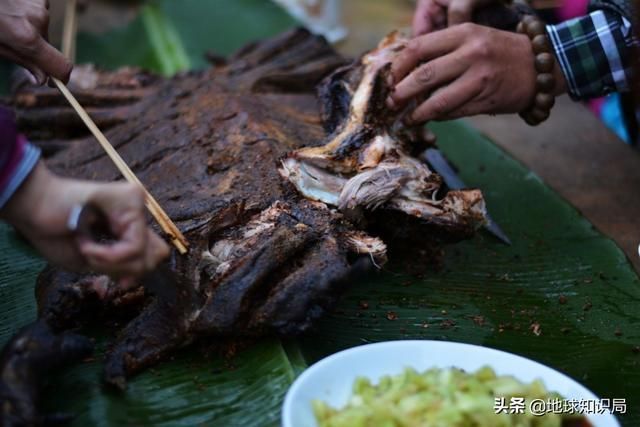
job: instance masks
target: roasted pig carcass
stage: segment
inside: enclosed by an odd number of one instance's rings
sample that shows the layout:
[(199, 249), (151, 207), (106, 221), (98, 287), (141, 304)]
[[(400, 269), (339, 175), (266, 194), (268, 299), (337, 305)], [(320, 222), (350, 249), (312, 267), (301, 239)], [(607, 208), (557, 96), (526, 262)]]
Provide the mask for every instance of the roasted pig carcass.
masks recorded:
[[(403, 47), (403, 41), (393, 35), (376, 50), (349, 65), (323, 39), (299, 30), (245, 47), (227, 61), (209, 69), (164, 79), (129, 68), (107, 73), (85, 68), (78, 69), (70, 86), (123, 157), (189, 240), (191, 250), (184, 257), (173, 253), (170, 263), (180, 278), (176, 300), (168, 301), (144, 294), (142, 288), (123, 292), (106, 276), (68, 273), (49, 266), (39, 277), (36, 291), (40, 318), (55, 334), (77, 329), (90, 322), (135, 313), (134, 317), (119, 333), (105, 358), (105, 382), (123, 388), (127, 378), (198, 338), (301, 333), (329, 308), (356, 272), (386, 261), (385, 222), (420, 230), (422, 247), (468, 236), (485, 221), (482, 195), (475, 190), (446, 193), (439, 177), (411, 154), (423, 144), (420, 129), (406, 129), (384, 106), (389, 59)], [(119, 173), (62, 99), (50, 89), (22, 85), (13, 97), (20, 127), (50, 155), (48, 166), (64, 176), (104, 181), (120, 180)], [(5, 418), (22, 409), (10, 405), (1, 407)], [(13, 344), (3, 350), (8, 357), (20, 350)], [(28, 411), (19, 415), (29, 420), (37, 415)], [(10, 374), (13, 365), (3, 365), (2, 372)], [(29, 328), (21, 338), (29, 339)]]
[(338, 207), (341, 212), (356, 210), (365, 214), (383, 207), (385, 215), (415, 217), (422, 226), (433, 226), (446, 234), (462, 236), (470, 235), (485, 218), (484, 198), (479, 190), (450, 191), (441, 195), (442, 179), (412, 154), (420, 145), (419, 135), (413, 135), (398, 121), (402, 118), (386, 110), (385, 101), (388, 94), (391, 62), (394, 56), (405, 47), (407, 40), (394, 33), (383, 40), (378, 48), (364, 55), (356, 67), (349, 65), (335, 71), (320, 88), (320, 99), (325, 128), (330, 135), (325, 145), (299, 149), (289, 154), (282, 162), (281, 172), (305, 197)]
[(71, 363), (78, 362), (92, 353), (93, 345), (88, 338), (69, 332), (54, 333), (44, 320), (40, 320), (21, 330), (6, 346), (0, 357), (0, 401), (1, 405), (0, 425), (6, 427), (56, 425), (69, 421), (71, 417), (67, 414), (51, 414), (44, 416), (40, 415), (38, 410), (39, 398), (39, 388), (47, 373)]

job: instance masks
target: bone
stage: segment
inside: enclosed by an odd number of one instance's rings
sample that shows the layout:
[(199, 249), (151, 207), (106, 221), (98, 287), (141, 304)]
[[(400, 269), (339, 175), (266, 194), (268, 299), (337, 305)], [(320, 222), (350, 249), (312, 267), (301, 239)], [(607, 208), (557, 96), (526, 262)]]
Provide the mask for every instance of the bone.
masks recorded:
[[(333, 305), (335, 300), (353, 281), (352, 274), (372, 265), (382, 268), (387, 256), (387, 244), (437, 259), (441, 240), (469, 237), (482, 216), (483, 206), (480, 191), (440, 194), (441, 179), (413, 157), (420, 129), (402, 127), (384, 108), (386, 61), (403, 43), (395, 35), (378, 50), (349, 65), (321, 38), (299, 29), (274, 39), (255, 43), (212, 69), (180, 74), (168, 80), (130, 69), (107, 72), (81, 67), (70, 87), (88, 102), (95, 113), (106, 120), (118, 119), (107, 132), (108, 138), (186, 236), (193, 249), (185, 256), (171, 255), (171, 265), (179, 279), (177, 298), (171, 305), (144, 293), (142, 288), (121, 294), (114, 293), (112, 283), (92, 274), (71, 275), (53, 267), (42, 273), (38, 289), (39, 317), (57, 332), (118, 319), (127, 325), (116, 338), (105, 365), (105, 381), (124, 389), (127, 379), (196, 340), (302, 333)], [(60, 100), (52, 99), (50, 89), (23, 86), (16, 97), (20, 112), (30, 126), (45, 112), (54, 116), (39, 128), (22, 128), (31, 140), (36, 134), (41, 145), (49, 142), (63, 148), (46, 160), (50, 168), (60, 175), (81, 179), (112, 181), (119, 176), (98, 145), (81, 136)], [(323, 81), (319, 99), (312, 92)], [(374, 196), (375, 186), (389, 188)]]
[[(320, 99), (326, 102), (323, 117), (330, 122), (324, 128), (335, 130), (322, 146), (304, 148), (291, 153), (282, 162), (280, 174), (291, 182), (303, 196), (335, 206), (344, 212), (361, 209), (366, 217), (367, 213), (381, 208), (398, 210), (431, 223), (438, 224), (451, 228), (459, 227), (476, 229), (485, 223), (484, 202), (454, 203), (478, 198), (478, 193), (471, 191), (465, 195), (463, 191), (446, 199), (448, 203), (439, 203), (438, 196), (443, 180), (413, 155), (416, 151), (411, 145), (429, 143), (428, 138), (419, 131), (409, 129), (399, 124), (400, 115), (386, 110), (385, 101), (389, 90), (387, 84), (390, 62), (403, 48), (407, 41), (394, 33), (381, 42), (378, 48), (366, 54), (350, 68), (346, 67), (336, 70), (335, 75), (325, 79), (325, 88), (320, 89)], [(353, 77), (360, 78), (354, 83)]]

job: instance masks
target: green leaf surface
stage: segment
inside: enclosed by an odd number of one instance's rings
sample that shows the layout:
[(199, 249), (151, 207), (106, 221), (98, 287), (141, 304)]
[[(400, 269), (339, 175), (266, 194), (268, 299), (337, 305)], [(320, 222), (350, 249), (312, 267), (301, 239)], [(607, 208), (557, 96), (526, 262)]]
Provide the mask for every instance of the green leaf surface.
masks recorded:
[[(274, 339), (257, 342), (238, 352), (237, 356), (226, 358), (217, 353), (214, 341), (208, 342), (209, 347), (198, 346), (178, 352), (174, 357), (143, 373), (131, 381), (125, 394), (106, 389), (101, 381), (104, 348), (109, 341), (103, 334), (114, 331), (103, 330), (89, 335), (98, 336), (96, 352), (91, 360), (63, 370), (49, 378), (48, 386), (44, 390), (44, 408), (46, 412), (62, 412), (76, 415), (73, 426), (186, 426), (207, 425), (264, 427), (279, 425), (281, 403), (288, 387), (305, 366), (296, 343), (283, 343)], [(19, 329), (35, 319), (34, 282), (44, 263), (14, 231), (5, 224), (0, 224), (0, 345), (4, 345)]]
[(278, 426), (280, 417), (280, 408), (284, 394), (295, 377), (295, 372), (282, 345), (276, 340), (265, 340), (239, 352), (235, 358), (226, 359), (218, 355), (209, 355), (201, 348), (179, 352), (174, 358), (146, 371), (131, 381), (125, 394), (103, 389), (100, 378), (102, 368), (100, 355), (95, 361), (72, 368), (51, 379), (50, 385), (45, 391), (48, 397), (46, 403), (47, 409), (53, 412), (63, 410), (75, 414), (74, 425), (79, 426), (213, 426)]
[[(175, 357), (133, 379), (124, 396), (103, 389), (100, 381), (101, 353), (106, 341), (101, 337), (95, 360), (60, 372), (49, 382), (44, 405), (50, 410), (78, 413), (74, 425), (124, 426), (157, 425), (276, 426), (279, 421), (279, 409), (285, 390), (307, 361), (312, 361), (341, 349), (368, 342), (408, 338), (441, 339), (479, 344), (515, 352), (564, 371), (603, 397), (627, 398), (629, 414), (621, 420), (628, 426), (640, 426), (640, 356), (632, 351), (640, 342), (640, 282), (621, 251), (529, 171), (476, 132), (459, 122), (434, 125), (442, 148), (461, 169), (461, 175), (469, 185), (483, 188), (491, 214), (515, 242), (511, 247), (502, 245), (484, 231), (470, 241), (446, 248), (442, 269), (419, 277), (407, 274), (399, 264), (389, 264), (382, 273), (352, 284), (336, 311), (323, 318), (315, 332), (292, 344), (265, 340), (227, 360), (207, 355), (200, 346), (183, 349)], [(102, 36), (81, 35), (78, 48), (79, 62), (93, 62), (109, 68), (125, 65), (138, 65), (168, 74), (185, 66), (200, 67), (206, 64), (201, 57), (206, 50), (226, 55), (248, 41), (272, 35), (292, 25), (291, 19), (266, 0), (165, 0), (153, 2), (153, 16), (141, 17), (125, 28)], [(0, 225), (0, 343), (4, 343), (17, 329), (34, 318), (33, 282), (43, 263), (8, 227)], [(540, 335), (531, 328), (538, 324)]]
[[(638, 303), (640, 296), (638, 279), (621, 251), (532, 174), (485, 139), (459, 122), (437, 125), (441, 146), (457, 164), (465, 166), (461, 174), (468, 184), (484, 188), (491, 212), (515, 243), (509, 248), (483, 232), (472, 240), (447, 248), (442, 270), (417, 277), (403, 272), (400, 266), (392, 264), (379, 274), (353, 284), (336, 310), (321, 320), (316, 331), (300, 339), (300, 345), (263, 341), (231, 361), (236, 368), (231, 370), (220, 360), (204, 356), (199, 348), (186, 349), (170, 360), (132, 380), (130, 388), (124, 396), (106, 392), (100, 385), (100, 360), (70, 369), (52, 380), (46, 407), (81, 414), (74, 425), (190, 425), (225, 420), (221, 425), (277, 425), (279, 405), (290, 380), (303, 368), (305, 359), (312, 361), (341, 349), (365, 343), (394, 339), (434, 339), (473, 343), (514, 352), (549, 365), (574, 377), (602, 397), (627, 398), (628, 415), (622, 418), (625, 425), (637, 426), (639, 409), (637, 397), (640, 393), (640, 356), (632, 350), (640, 342)], [(31, 285), (41, 264), (5, 226), (0, 234), (1, 265), (0, 288), (2, 295), (3, 339), (34, 316)], [(540, 336), (530, 328), (538, 323)]]
[(180, 71), (184, 71), (191, 68), (191, 64), (184, 47), (182, 40), (177, 33), (172, 21), (168, 19), (158, 6), (153, 4), (145, 6), (141, 12), (141, 18), (151, 46), (157, 57), (161, 73), (165, 75), (172, 75)]
[(78, 34), (78, 63), (93, 63), (103, 68), (110, 69), (128, 65), (136, 65), (168, 76), (191, 68), (191, 62), (180, 37), (172, 21), (157, 2), (151, 2), (140, 10), (139, 16), (129, 25), (112, 31), (105, 35), (98, 35), (82, 33)]
[(266, 0), (154, 0), (143, 8), (141, 14), (129, 25), (104, 34), (97, 35), (82, 33), (78, 35), (78, 63), (93, 63), (107, 69), (128, 65), (135, 65), (167, 75), (189, 68), (201, 68), (206, 66), (205, 54), (209, 52), (220, 55), (228, 55), (248, 42), (270, 36), (294, 26), (294, 21), (275, 4)]
[(32, 322), (36, 317), (36, 307), (34, 295), (34, 286), (36, 275), (44, 266), (44, 261), (5, 223), (0, 222), (0, 347), (4, 345), (20, 328)]
[(477, 344), (509, 351), (546, 364), (567, 374), (585, 385), (604, 398), (627, 398), (628, 415), (622, 419), (629, 426), (640, 426), (640, 356), (636, 348), (640, 343), (640, 282), (622, 251), (610, 240), (602, 235), (572, 207), (541, 182), (539, 178), (475, 131), (460, 122), (433, 124), (442, 150), (461, 168), (460, 175), (470, 187), (479, 187), (484, 191), (490, 213), (511, 238), (514, 246), (505, 246), (484, 231), (470, 241), (447, 247), (441, 271), (427, 272), (422, 278), (404, 273), (400, 265), (387, 265), (384, 272), (353, 285), (334, 313), (322, 319), (316, 331), (301, 340), (303, 353), (310, 362), (337, 351), (363, 343), (399, 339), (436, 339)]
[(161, 0), (160, 4), (163, 10), (174, 22), (178, 33), (184, 42), (186, 50), (195, 68), (201, 68), (207, 65), (204, 56), (206, 52), (227, 56), (249, 42), (272, 36), (295, 25), (295, 21), (286, 14), (274, 2), (265, 0), (183, 0), (179, 1), (171, 0)]

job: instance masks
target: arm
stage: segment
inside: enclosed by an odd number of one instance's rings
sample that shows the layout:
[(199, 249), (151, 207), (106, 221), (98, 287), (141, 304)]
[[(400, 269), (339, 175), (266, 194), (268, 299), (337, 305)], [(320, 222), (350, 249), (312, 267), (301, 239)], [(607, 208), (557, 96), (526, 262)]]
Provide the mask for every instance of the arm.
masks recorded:
[(558, 64), (566, 79), (569, 94), (575, 99), (586, 99), (601, 96), (614, 91), (625, 92), (630, 88), (632, 63), (631, 50), (635, 42), (630, 22), (625, 17), (609, 9), (592, 12), (585, 16), (547, 27), (548, 35), (553, 46)]
[[(89, 270), (110, 275), (130, 283), (132, 278), (140, 275), (154, 268), (156, 264), (168, 255), (168, 247), (146, 224), (144, 206), (144, 195), (137, 186), (129, 184), (102, 184), (61, 178), (51, 173), (39, 159), (39, 151), (24, 140), (17, 132), (10, 113), (0, 108), (0, 218), (10, 223), (26, 237), (47, 260), (69, 270), (80, 271)], [(106, 213), (117, 241), (109, 246), (86, 241), (80, 242), (67, 228), (67, 220), (73, 205), (94, 203)]]
[[(548, 26), (548, 33), (556, 55), (557, 64), (556, 71), (560, 72), (555, 81), (568, 84), (568, 93), (575, 99), (586, 99), (604, 95), (613, 91), (624, 92), (629, 90), (632, 50), (637, 41), (633, 39), (632, 23), (636, 22), (636, 16), (633, 9), (633, 2), (628, 0), (591, 0), (590, 5), (591, 14), (556, 25)], [(492, 2), (491, 0), (419, 0), (413, 21), (414, 34), (419, 35), (471, 20), (473, 12)], [(558, 90), (557, 94), (565, 91)]]
[(599, 10), (611, 11), (622, 16), (635, 25), (635, 21), (638, 17), (638, 16), (634, 9), (634, 2), (630, 0), (591, 0), (589, 4), (589, 11), (592, 12)]
[[(396, 87), (389, 100), (390, 108), (401, 108), (414, 98), (424, 100), (413, 113), (411, 117), (414, 122), (449, 119), (478, 114), (517, 113), (532, 102), (535, 84), (531, 46), (526, 38), (506, 32), (468, 24), (448, 28), (418, 37), (394, 61), (392, 70)], [(548, 26), (547, 30), (555, 55), (554, 71), (556, 84), (553, 92), (557, 95), (568, 91), (574, 99), (592, 98), (614, 91), (629, 91), (632, 64), (632, 50), (635, 42), (630, 22), (611, 9), (594, 11), (589, 15), (554, 26)]]
[(12, 113), (7, 109), (0, 107), (0, 211), (34, 168), (40, 157), (40, 151), (26, 142), (26, 141), (17, 131)]

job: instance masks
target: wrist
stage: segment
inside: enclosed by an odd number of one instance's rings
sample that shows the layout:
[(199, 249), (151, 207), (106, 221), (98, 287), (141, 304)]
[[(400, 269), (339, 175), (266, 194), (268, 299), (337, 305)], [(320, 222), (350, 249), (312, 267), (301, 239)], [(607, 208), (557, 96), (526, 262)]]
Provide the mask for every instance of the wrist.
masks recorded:
[(548, 36), (546, 31), (546, 27), (543, 22), (532, 15), (526, 15), (518, 25), (517, 32), (526, 35), (530, 41), (530, 49), (533, 54), (533, 61), (535, 73), (535, 93), (530, 101), (530, 105), (519, 113), (520, 117), (528, 124), (532, 126), (538, 125), (545, 121), (549, 116), (551, 110), (555, 103), (555, 94), (558, 89), (556, 79), (558, 65)]
[(59, 216), (49, 210), (55, 210), (52, 205), (52, 199), (56, 198), (55, 191), (59, 186), (60, 178), (50, 172), (43, 162), (39, 162), (8, 202), (2, 212), (2, 218), (22, 232), (26, 234), (30, 234), (34, 232), (38, 232), (43, 229), (43, 224), (48, 221), (48, 217)]
[[(533, 104), (537, 93), (537, 72), (535, 68), (535, 54), (531, 50), (531, 42), (527, 35), (516, 33), (513, 38), (513, 42), (518, 43), (517, 47), (518, 57), (516, 63), (519, 70), (513, 74), (518, 76), (518, 81), (517, 89), (519, 93), (517, 98), (518, 102), (514, 104), (516, 110), (512, 112), (520, 112), (525, 110)], [(525, 52), (524, 56), (521, 52)]]
[(564, 72), (557, 59), (554, 54), (554, 73), (553, 73), (555, 81), (555, 85), (553, 93), (554, 96), (559, 96), (567, 93), (568, 89), (566, 78)]

